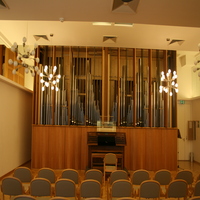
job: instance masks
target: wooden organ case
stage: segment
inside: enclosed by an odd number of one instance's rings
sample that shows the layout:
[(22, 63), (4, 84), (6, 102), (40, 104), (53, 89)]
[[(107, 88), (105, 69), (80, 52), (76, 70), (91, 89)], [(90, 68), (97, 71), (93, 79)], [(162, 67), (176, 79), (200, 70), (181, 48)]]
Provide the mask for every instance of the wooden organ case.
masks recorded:
[(106, 153), (113, 153), (117, 155), (118, 161), (118, 168), (123, 170), (124, 166), (124, 147), (126, 144), (126, 134), (122, 132), (88, 132), (88, 136), (87, 140), (88, 146), (88, 164), (89, 168), (94, 168), (102, 170), (103, 168), (103, 160)]

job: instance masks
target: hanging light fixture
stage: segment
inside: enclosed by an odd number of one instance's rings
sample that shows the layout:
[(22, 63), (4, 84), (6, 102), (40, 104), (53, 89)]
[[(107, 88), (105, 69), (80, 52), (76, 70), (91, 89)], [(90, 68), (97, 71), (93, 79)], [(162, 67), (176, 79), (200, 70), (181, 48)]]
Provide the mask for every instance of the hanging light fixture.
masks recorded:
[(161, 82), (164, 83), (164, 87), (162, 84), (159, 88), (159, 92), (162, 93), (164, 91), (165, 93), (169, 93), (169, 94), (171, 97), (173, 93), (172, 92), (173, 88), (177, 94), (178, 92), (178, 83), (176, 83), (176, 80), (178, 76), (177, 77), (176, 70), (175, 72), (174, 70), (172, 75), (170, 68), (166, 74), (166, 77), (163, 71), (161, 73)]
[(42, 84), (42, 91), (44, 91), (47, 86), (47, 88), (49, 87), (53, 90), (55, 89), (57, 91), (59, 90), (58, 85), (59, 81), (61, 77), (61, 75), (60, 74), (56, 75), (56, 72), (57, 68), (55, 65), (52, 70), (52, 67), (48, 67), (47, 64), (44, 68), (44, 74), (42, 73), (40, 73), (41, 80), (40, 81)]
[(35, 72), (37, 72), (39, 75), (40, 73), (38, 66), (33, 65), (36, 63), (34, 62), (39, 63), (40, 59), (39, 58), (35, 58), (35, 52), (38, 45), (36, 44), (34, 45), (34, 49), (32, 50), (26, 45), (26, 41), (27, 41), (26, 37), (23, 37), (23, 44), (22, 49), (20, 52), (18, 44), (16, 42), (12, 45), (11, 50), (12, 52), (16, 52), (17, 56), (17, 61), (14, 61), (11, 59), (8, 60), (8, 64), (13, 66), (16, 67), (12, 72), (14, 74), (16, 74), (19, 69), (19, 68), (24, 67), (26, 73), (29, 73), (29, 70), (32, 76), (35, 76)]

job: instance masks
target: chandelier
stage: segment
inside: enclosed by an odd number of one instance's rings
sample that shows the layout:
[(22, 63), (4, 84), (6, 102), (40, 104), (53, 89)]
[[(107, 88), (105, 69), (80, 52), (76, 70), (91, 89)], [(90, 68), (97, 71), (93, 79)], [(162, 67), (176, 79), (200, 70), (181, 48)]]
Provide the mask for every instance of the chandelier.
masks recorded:
[(19, 69), (19, 68), (24, 67), (25, 71), (25, 73), (29, 73), (29, 70), (32, 76), (35, 76), (35, 72), (40, 73), (38, 66), (34, 66), (35, 62), (38, 63), (39, 63), (40, 59), (39, 58), (35, 58), (35, 52), (38, 45), (36, 44), (34, 45), (34, 49), (32, 50), (26, 45), (26, 41), (27, 41), (26, 37), (23, 37), (23, 43), (22, 50), (18, 48), (20, 47), (18, 45), (15, 41), (14, 43), (11, 47), (11, 51), (16, 53), (17, 55), (17, 61), (13, 61), (12, 59), (9, 59), (8, 62), (9, 65), (12, 65), (16, 68), (11, 72), (14, 74), (16, 74)]
[[(200, 67), (194, 67), (193, 70), (193, 72), (195, 72), (199, 70), (200, 70)], [(199, 78), (200, 76), (200, 71), (198, 73)], [(200, 62), (200, 61), (199, 60), (199, 62)]]
[(61, 75), (60, 74), (56, 75), (56, 72), (57, 68), (55, 65), (52, 70), (52, 67), (50, 67), (48, 68), (47, 64), (44, 68), (44, 74), (42, 73), (40, 73), (41, 80), (40, 81), (42, 84), (42, 91), (44, 91), (47, 86), (47, 88), (49, 87), (53, 90), (55, 89), (57, 91), (59, 90), (58, 85), (59, 81), (61, 77)]
[[(197, 67), (197, 66), (200, 62), (200, 60), (195, 60), (194, 63), (195, 66), (193, 68), (193, 72), (196, 72), (197, 71), (200, 70), (200, 68), (200, 67)], [(199, 50), (200, 52), (200, 42), (198, 45)], [(200, 71), (198, 73), (198, 75), (200, 78)]]
[(164, 91), (165, 93), (169, 93), (170, 96), (172, 96), (173, 92), (172, 94), (172, 90), (175, 90), (176, 93), (178, 93), (178, 83), (176, 83), (177, 76), (176, 71), (175, 72), (174, 70), (172, 75), (170, 68), (166, 74), (166, 77), (163, 71), (161, 73), (161, 82), (165, 84), (163, 86), (162, 84), (159, 88), (159, 92), (162, 93)]

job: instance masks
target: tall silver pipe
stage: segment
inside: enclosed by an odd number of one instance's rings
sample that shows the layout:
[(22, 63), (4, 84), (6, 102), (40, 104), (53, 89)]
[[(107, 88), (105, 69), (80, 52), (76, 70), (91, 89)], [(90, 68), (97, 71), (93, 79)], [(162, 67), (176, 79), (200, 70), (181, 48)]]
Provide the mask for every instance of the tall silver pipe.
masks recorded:
[[(43, 107), (44, 109), (43, 95), (44, 91), (43, 91), (39, 94), (41, 94), (40, 97), (40, 124), (41, 124), (45, 123), (43, 121)], [(43, 67), (41, 65), (41, 71), (43, 71)], [(41, 89), (41, 83), (40, 85), (40, 91)], [(43, 78), (42, 77), (42, 79), (43, 79)]]
[(156, 127), (156, 115), (157, 111), (156, 106), (156, 82), (154, 82), (153, 85), (153, 114), (154, 112), (153, 119), (153, 126)]

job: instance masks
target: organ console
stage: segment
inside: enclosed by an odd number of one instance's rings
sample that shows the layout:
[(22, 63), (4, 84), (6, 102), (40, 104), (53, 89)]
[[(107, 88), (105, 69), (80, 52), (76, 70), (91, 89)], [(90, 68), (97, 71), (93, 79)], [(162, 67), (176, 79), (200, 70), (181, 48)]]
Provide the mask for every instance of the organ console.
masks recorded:
[(126, 144), (126, 134), (122, 132), (88, 132), (87, 145), (88, 143), (88, 164), (89, 168), (94, 168), (102, 170), (103, 168), (103, 160), (106, 153), (114, 153), (117, 155), (118, 161), (118, 168), (123, 170), (124, 166), (124, 147)]

